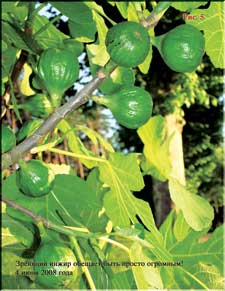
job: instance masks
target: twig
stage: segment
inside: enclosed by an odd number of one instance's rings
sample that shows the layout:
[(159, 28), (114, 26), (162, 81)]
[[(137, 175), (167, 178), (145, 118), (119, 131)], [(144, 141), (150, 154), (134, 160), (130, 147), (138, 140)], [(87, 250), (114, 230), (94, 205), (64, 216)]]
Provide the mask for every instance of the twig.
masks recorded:
[[(97, 89), (100, 84), (113, 72), (116, 67), (112, 62), (110, 66), (107, 67), (111, 69), (103, 68), (98, 72), (96, 77), (79, 92), (65, 104), (55, 110), (35, 132), (34, 134), (29, 137), (24, 141), (18, 145), (9, 152), (2, 155), (2, 168), (3, 170), (7, 168), (11, 165), (17, 162), (18, 160), (23, 158), (25, 154), (38, 144), (48, 132), (52, 130), (61, 120), (75, 109), (79, 107), (83, 104), (87, 102), (90, 96), (95, 89)], [(149, 17), (141, 21), (142, 25), (146, 27), (147, 29), (155, 26), (166, 10), (170, 6), (171, 2), (159, 2), (152, 12)]]
[(74, 236), (86, 238), (90, 238), (91, 234), (85, 233), (84, 230), (80, 230), (80, 231), (67, 228), (65, 225), (65, 228), (62, 224), (61, 226), (53, 223), (50, 221), (26, 208), (7, 198), (3, 196), (2, 197), (2, 201), (14, 209), (15, 209), (30, 217), (35, 221), (38, 223), (39, 222), (41, 222), (46, 228), (51, 229), (63, 234), (70, 236)]
[[(89, 285), (92, 291), (93, 290), (97, 290), (95, 286), (94, 282), (90, 273), (89, 270), (85, 265), (85, 263), (83, 267), (82, 265), (82, 269), (85, 275)], [(70, 238), (71, 242), (73, 245), (75, 249), (78, 256), (80, 262), (84, 262), (85, 260), (82, 253), (78, 243), (76, 239), (72, 236)]]
[(100, 70), (96, 77), (79, 92), (72, 98), (66, 103), (62, 106), (56, 109), (45, 121), (35, 132), (34, 134), (29, 137), (10, 151), (2, 155), (2, 169), (6, 169), (11, 165), (24, 157), (24, 155), (39, 143), (47, 133), (51, 131), (56, 125), (70, 113), (75, 109), (79, 107), (88, 101), (89, 97), (94, 90), (98, 87), (100, 83), (104, 81), (107, 76)]
[(141, 21), (142, 25), (146, 28), (149, 29), (155, 27), (160, 19), (164, 14), (166, 11), (170, 6), (172, 2), (170, 1), (160, 1), (147, 18), (143, 18)]

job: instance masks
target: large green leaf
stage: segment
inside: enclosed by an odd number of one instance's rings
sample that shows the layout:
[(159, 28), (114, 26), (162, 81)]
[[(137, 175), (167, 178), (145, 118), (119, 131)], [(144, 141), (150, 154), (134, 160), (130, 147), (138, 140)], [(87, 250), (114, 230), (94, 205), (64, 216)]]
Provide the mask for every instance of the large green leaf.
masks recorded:
[(106, 79), (99, 87), (103, 94), (109, 95), (114, 93), (115, 91), (119, 90), (122, 86), (127, 85), (125, 86), (130, 86), (134, 85), (135, 79), (133, 70), (130, 68), (121, 67), (117, 67), (112, 73), (109, 78)]
[(160, 232), (163, 236), (164, 245), (168, 251), (170, 247), (173, 246), (176, 241), (176, 237), (174, 235), (173, 231), (174, 221), (176, 217), (175, 210), (176, 209), (172, 209), (166, 218), (163, 223), (160, 227)]
[(161, 270), (164, 286), (171, 289), (188, 289), (192, 288), (197, 289), (222, 289), (223, 279), (223, 270), (224, 266), (223, 261), (223, 248), (224, 242), (223, 233), (224, 227), (220, 225), (205, 242), (200, 242), (199, 239), (204, 235), (206, 231), (196, 232), (191, 229), (190, 230), (184, 240), (180, 241), (175, 241), (173, 245), (170, 246), (170, 251), (174, 261), (182, 262), (182, 267), (170, 269), (166, 268)]
[[(89, 241), (85, 239), (79, 239), (79, 244), (82, 248), (84, 251), (85, 261), (97, 263), (98, 264), (101, 260), (102, 262), (106, 261), (104, 254), (100, 248), (95, 240), (91, 240)], [(110, 273), (110, 268), (108, 265), (105, 269), (103, 265), (100, 264), (94, 267), (90, 267), (89, 270), (90, 274), (93, 279), (95, 286), (97, 290), (108, 290), (109, 286), (109, 282), (108, 273)], [(101, 253), (101, 255), (98, 254)]]
[(134, 243), (130, 249), (130, 258), (131, 262), (141, 262), (145, 264), (142, 266), (133, 266), (132, 269), (135, 278), (136, 284), (138, 289), (146, 290), (147, 289), (163, 289), (163, 286), (159, 271), (158, 269), (153, 267), (154, 266), (148, 266), (147, 264), (150, 260), (143, 251), (142, 247), (137, 243)]
[(126, 19), (128, 16), (128, 10), (127, 12), (128, 8), (129, 2), (122, 1), (120, 2), (115, 2), (115, 3), (117, 7), (117, 8), (122, 16), (122, 17)]
[[(190, 268), (190, 274), (195, 277), (201, 282), (202, 282), (206, 285), (208, 289), (212, 289), (214, 290), (221, 289), (221, 291), (224, 287), (224, 278), (223, 276), (215, 265), (208, 264), (204, 263), (197, 263), (199, 264), (194, 264), (192, 268)], [(200, 286), (200, 285), (197, 281), (192, 283), (192, 288), (194, 288), (198, 289)]]
[(199, 231), (210, 226), (214, 217), (214, 212), (212, 207), (207, 200), (197, 195), (190, 193), (183, 185), (179, 183), (176, 179), (170, 178), (169, 181), (169, 189), (171, 198), (178, 208), (182, 210), (184, 217), (186, 221), (194, 230)]
[(207, 1), (178, 1), (180, 2), (176, 1), (172, 1), (172, 5), (170, 5), (178, 10), (183, 11), (188, 11), (198, 7), (202, 5), (208, 4), (207, 3)]
[(95, 21), (98, 33), (98, 36), (97, 43), (87, 45), (87, 50), (89, 58), (89, 61), (93, 64), (99, 65), (100, 66), (104, 66), (109, 59), (109, 56), (107, 52), (105, 44), (105, 40), (108, 29), (105, 23), (103, 18), (97, 13), (94, 10), (93, 12), (93, 17)]
[[(69, 149), (73, 152), (77, 154), (80, 154), (88, 157), (88, 156), (92, 157), (94, 156), (93, 152), (92, 152), (85, 148), (85, 147), (81, 141), (78, 136), (74, 131), (71, 125), (66, 120), (62, 120), (57, 126), (57, 127), (62, 133), (66, 134), (66, 139), (67, 137)], [(94, 161), (83, 158), (80, 159), (80, 160), (86, 167), (91, 168), (97, 165), (98, 164)]]
[(88, 6), (92, 11), (92, 12), (94, 11), (98, 13), (100, 15), (104, 17), (113, 25), (117, 24), (111, 19), (110, 18), (104, 11), (101, 5), (98, 5), (96, 2), (92, 1), (84, 1), (84, 4)]
[(3, 226), (2, 233), (2, 246), (11, 245), (11, 244), (20, 243), (27, 247), (31, 246), (31, 245), (33, 241), (33, 233), (21, 223), (7, 215), (8, 214), (3, 214), (2, 217), (2, 228)]
[(1, 4), (2, 14), (10, 12), (16, 7), (16, 2), (3, 1)]
[(5, 1), (3, 1), (2, 4), (2, 19), (7, 20), (12, 20), (12, 17), (16, 23), (16, 21), (23, 23), (23, 22), (27, 16), (28, 9), (26, 5), (25, 5), (18, 7), (18, 2), (12, 2), (12, 3)]
[[(225, 8), (223, 2), (217, 2), (211, 1), (209, 8), (203, 10), (199, 9), (193, 10), (190, 15), (194, 15), (197, 19), (193, 21), (187, 19), (186, 22), (198, 28), (199, 29), (204, 31), (205, 38), (206, 42), (206, 52), (214, 66), (217, 68), (224, 68), (224, 54), (225, 50), (224, 46), (225, 42), (225, 18), (224, 14)], [(199, 16), (202, 14), (204, 15), (204, 20)]]
[[(27, 276), (23, 275), (22, 276), (22, 272), (32, 272), (34, 267), (30, 266), (22, 266), (17, 266), (17, 262), (25, 263), (26, 262), (30, 261), (29, 259), (25, 259), (9, 251), (5, 248), (4, 249), (3, 247), (1, 256), (2, 262), (1, 262), (3, 267), (2, 270), (2, 281), (1, 279), (3, 289), (15, 289), (26, 290), (35, 289), (35, 286), (33, 285), (31, 280), (29, 280)], [(16, 274), (17, 270), (19, 272), (17, 276)]]
[[(161, 268), (161, 274), (165, 288), (172, 290), (176, 289), (178, 290), (182, 289), (189, 290), (215, 290), (214, 286), (218, 286), (218, 282), (212, 282), (211, 278), (212, 278), (208, 273), (206, 276), (202, 276), (201, 272), (194, 266), (191, 270), (188, 270), (181, 267), (167, 268)], [(216, 279), (218, 279), (218, 275), (216, 273)]]
[[(43, 217), (47, 217), (47, 208), (45, 205), (45, 197), (35, 198), (35, 199), (24, 195), (18, 188), (16, 182), (16, 175), (15, 173), (11, 175), (5, 180), (4, 181), (2, 185), (2, 193), (8, 198), (14, 201), (23, 206), (28, 208), (38, 214), (45, 216)], [(19, 211), (7, 206), (6, 211), (7, 214), (17, 219), (27, 222), (33, 222), (32, 218), (31, 218), (24, 214)]]
[[(91, 230), (96, 231), (104, 230), (105, 225), (107, 221), (103, 216), (99, 217), (99, 213), (102, 208), (101, 197), (102, 194), (100, 193), (98, 184), (95, 188), (91, 188), (87, 182), (76, 176), (68, 175), (57, 175), (54, 188), (53, 187), (52, 195), (49, 195), (48, 200), (48, 204), (50, 209), (58, 213), (67, 221), (73, 225), (78, 226), (77, 223), (81, 222), (80, 223)], [(98, 224), (96, 224), (96, 219), (98, 219)]]
[(176, 220), (175, 220), (173, 228), (174, 235), (177, 241), (181, 241), (186, 237), (190, 230), (190, 227), (185, 220), (183, 215), (182, 211), (179, 211), (177, 214)]
[(5, 22), (2, 22), (2, 38), (7, 44), (11, 46), (13, 44), (14, 47), (16, 48), (23, 49), (29, 52), (32, 52), (30, 48), (27, 45), (23, 39), (13, 27), (9, 24)]
[[(65, 34), (58, 30), (53, 24), (49, 23), (49, 21), (46, 17), (37, 15), (34, 20), (33, 25), (33, 30), (34, 38), (37, 43), (41, 48), (46, 49), (52, 47), (58, 47), (63, 46), (63, 40), (69, 37), (65, 35)], [(36, 35), (34, 34), (37, 33)]]
[(114, 150), (110, 143), (102, 137), (103, 136), (96, 131), (91, 128), (85, 126), (79, 125), (76, 127), (81, 131), (85, 133), (92, 142), (93, 144), (98, 145), (98, 143), (108, 151), (110, 152), (114, 152)]
[(123, 290), (129, 290), (136, 289), (136, 286), (134, 278), (131, 270), (127, 270), (129, 271), (119, 272), (113, 275), (111, 282), (112, 286), (112, 289), (118, 290), (122, 289)]
[(92, 12), (84, 3), (79, 1), (63, 2), (51, 2), (53, 1), (49, 2), (64, 15), (68, 17), (71, 21), (81, 24), (86, 24), (92, 22)]
[(195, 264), (202, 263), (206, 263), (210, 265), (215, 265), (218, 269), (222, 276), (224, 267), (223, 262), (223, 254), (224, 238), (223, 233), (224, 229), (224, 225), (221, 226), (216, 228), (216, 229), (210, 237), (209, 235), (209, 239), (204, 242), (199, 242), (199, 237), (204, 234), (199, 235), (193, 231), (188, 234), (185, 239), (179, 242), (175, 243), (173, 247), (171, 247), (170, 251), (174, 258), (179, 260), (179, 259), (184, 261), (184, 267), (191, 268)]
[[(125, 155), (121, 153), (111, 153), (110, 156), (109, 160), (109, 164), (103, 164), (100, 170), (101, 177), (102, 179), (104, 175), (104, 183), (111, 185), (112, 183), (112, 178), (109, 174), (116, 174), (123, 183), (123, 185), (126, 185), (130, 190), (137, 191), (141, 190), (144, 186), (144, 182), (141, 174), (137, 159), (137, 155), (132, 153), (127, 155)], [(107, 172), (103, 173), (102, 169), (103, 171), (104, 168)]]
[(143, 63), (141, 63), (138, 67), (143, 74), (147, 74), (148, 73), (152, 58), (152, 53), (153, 53), (152, 49), (152, 45), (150, 45), (150, 48), (148, 54), (145, 59)]
[[(92, 189), (87, 182), (73, 175), (56, 175), (55, 182), (53, 189), (49, 194), (38, 198), (34, 198), (26, 196), (21, 192), (19, 190), (16, 185), (16, 180), (15, 173), (6, 179), (3, 184), (3, 192), (5, 196), (30, 210), (55, 223), (64, 225), (63, 220), (70, 226), (77, 226), (90, 228), (91, 230), (98, 231), (104, 229), (106, 222), (106, 217), (102, 215), (99, 218), (99, 213), (103, 206), (101, 200), (101, 194), (99, 190), (97, 193), (97, 187)], [(7, 207), (6, 210), (7, 214), (17, 219), (22, 220), (25, 222), (33, 222), (32, 218), (29, 217), (17, 210)], [(98, 219), (98, 224), (96, 224), (96, 219)]]
[(144, 185), (142, 176), (138, 165), (137, 160), (136, 154), (130, 154), (126, 156), (120, 153), (111, 153), (108, 161), (99, 165), (100, 177), (101, 181), (105, 183), (111, 189), (104, 195), (104, 205), (107, 214), (113, 222), (114, 226), (118, 226), (122, 227), (130, 225), (130, 220), (133, 224), (138, 223), (137, 215), (141, 219), (145, 226), (150, 230), (157, 233), (152, 213), (147, 202), (138, 199), (133, 196), (130, 190), (138, 191), (142, 189)]
[(82, 42), (92, 42), (95, 40), (96, 28), (95, 22), (93, 21), (90, 23), (83, 24), (79, 24), (70, 20), (69, 21), (69, 27), (70, 33), (74, 39), (75, 38), (77, 41)]
[(2, 78), (8, 79), (8, 76), (11, 71), (12, 67), (13, 67), (16, 60), (17, 49), (11, 46), (8, 46), (7, 50), (2, 53), (2, 59), (1, 57), (2, 65)]
[(98, 214), (98, 223), (96, 223), (96, 211), (91, 211), (89, 217), (89, 227), (90, 227), (92, 231), (104, 231), (106, 224), (108, 220), (104, 210), (99, 208), (101, 207), (103, 208), (103, 197), (106, 191), (107, 191), (103, 186), (99, 178), (99, 172), (97, 168), (95, 168), (90, 172), (86, 181), (86, 183), (88, 186), (92, 191), (94, 195), (94, 199), (97, 201), (99, 206), (96, 210), (99, 211)]
[(158, 115), (151, 118), (148, 122), (138, 129), (138, 134), (144, 144), (144, 154), (147, 160), (147, 165), (145, 165), (147, 172), (157, 179), (164, 181), (167, 179), (171, 171), (171, 163), (169, 155), (169, 146), (170, 138), (166, 138), (166, 132), (165, 121), (162, 116)]
[(139, 19), (137, 11), (134, 3), (130, 1), (129, 1), (127, 9), (127, 20), (130, 21), (139, 22)]
[[(218, 289), (222, 288), (221, 286), (222, 282), (223, 266), (223, 247), (224, 243), (223, 232), (224, 227), (220, 226), (214, 231), (212, 235), (206, 234), (209, 228), (201, 231), (195, 231), (191, 228), (187, 226), (183, 220), (181, 211), (177, 213), (173, 209), (159, 230), (163, 235), (165, 244), (175, 262), (180, 262), (181, 266), (178, 268), (162, 268), (161, 271), (164, 287), (170, 289), (188, 289), (192, 288), (197, 289), (213, 289), (217, 286)], [(178, 230), (183, 235), (177, 235)], [(182, 225), (184, 226), (185, 231), (183, 230)]]

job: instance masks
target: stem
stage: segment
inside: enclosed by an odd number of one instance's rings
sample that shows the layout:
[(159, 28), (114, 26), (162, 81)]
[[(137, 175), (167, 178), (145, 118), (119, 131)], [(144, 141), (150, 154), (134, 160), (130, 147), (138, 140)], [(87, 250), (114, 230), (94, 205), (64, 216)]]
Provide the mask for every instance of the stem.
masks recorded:
[[(100, 69), (97, 74), (96, 77), (79, 92), (68, 102), (62, 106), (56, 109), (45, 121), (34, 133), (34, 134), (29, 137), (10, 151), (2, 155), (2, 171), (18, 161), (20, 159), (24, 157), (27, 152), (28, 152), (40, 142), (44, 137), (48, 133), (63, 119), (71, 112), (79, 107), (83, 104), (87, 102), (92, 92), (107, 78), (108, 78), (115, 68), (116, 67), (112, 66), (110, 72), (106, 68), (107, 73), (104, 72), (104, 68)], [(154, 27), (162, 16), (171, 3), (169, 1), (166, 6), (164, 2), (159, 2), (150, 15), (145, 19), (141, 21), (142, 25), (148, 29)], [(164, 10), (162, 11), (158, 8), (163, 6)], [(154, 10), (157, 12), (161, 11), (159, 14), (155, 13)], [(20, 65), (20, 71), (22, 68), (21, 63)], [(158, 7), (156, 10), (157, 5)]]
[(151, 28), (155, 27), (160, 19), (164, 14), (166, 11), (170, 6), (172, 2), (170, 1), (160, 1), (154, 8), (150, 15), (146, 18), (143, 18), (141, 21), (142, 25), (147, 29), (149, 30)]
[(45, 25), (42, 27), (37, 31), (33, 34), (33, 38), (35, 38), (40, 34), (46, 30), (47, 30), (50, 25), (51, 25), (59, 19), (61, 18), (62, 14), (60, 14), (55, 17)]
[[(97, 290), (95, 286), (94, 282), (88, 269), (87, 266), (82, 266), (82, 269), (85, 275), (89, 285), (92, 291), (93, 290)], [(82, 253), (78, 243), (76, 239), (72, 236), (70, 238), (71, 242), (75, 249), (77, 254), (80, 261), (81, 262), (85, 262), (85, 260)]]
[(120, 248), (121, 249), (122, 249), (128, 253), (129, 255), (130, 253), (129, 248), (128, 248), (122, 244), (118, 242), (113, 240), (106, 237), (100, 237), (97, 239), (105, 241)]
[(96, 95), (92, 95), (91, 98), (92, 100), (99, 104), (107, 106), (109, 104), (109, 100), (107, 98), (98, 96)]
[(57, 232), (70, 236), (74, 236), (86, 238), (88, 239), (93, 236), (93, 235), (86, 233), (82, 230), (83, 231), (78, 231), (74, 229), (69, 229), (62, 225), (58, 225), (52, 222), (37, 214), (9, 199), (3, 196), (2, 197), (2, 201), (6, 203), (6, 204), (14, 209), (15, 209), (30, 217), (35, 221), (38, 223), (43, 223), (43, 224), (46, 228), (51, 229)]
[(63, 119), (70, 113), (75, 109), (79, 107), (83, 104), (87, 102), (91, 94), (105, 79), (108, 76), (102, 73), (102, 70), (100, 70), (96, 77), (71, 99), (61, 107), (55, 109), (55, 110), (42, 124), (35, 132), (24, 141), (15, 147), (9, 152), (2, 155), (2, 168), (3, 170), (7, 168), (25, 156), (25, 154), (38, 144), (44, 137), (48, 133)]
[(91, 160), (99, 162), (108, 162), (108, 161), (102, 158), (93, 157), (80, 154), (78, 154), (62, 150), (55, 148), (50, 148), (48, 149), (51, 153), (52, 152), (68, 156), (76, 158), (80, 158), (84, 159)]
[(158, 3), (153, 10), (154, 13), (157, 14), (157, 15), (163, 13), (161, 12), (165, 13), (165, 11), (169, 8), (172, 3), (172, 1), (162, 1), (158, 2)]
[(12, 102), (14, 109), (14, 113), (15, 111), (16, 116), (22, 125), (22, 120), (17, 106), (17, 102), (14, 92), (13, 87), (13, 83), (11, 79), (9, 78), (8, 82), (9, 84), (9, 90), (11, 97)]

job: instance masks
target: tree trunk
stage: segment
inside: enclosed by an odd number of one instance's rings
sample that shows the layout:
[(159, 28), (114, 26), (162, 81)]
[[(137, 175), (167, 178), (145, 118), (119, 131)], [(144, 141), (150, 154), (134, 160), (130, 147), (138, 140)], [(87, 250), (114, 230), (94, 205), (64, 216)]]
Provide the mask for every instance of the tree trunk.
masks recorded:
[[(167, 136), (174, 135), (170, 143), (169, 153), (170, 153), (172, 169), (171, 175), (177, 178), (181, 184), (186, 185), (185, 178), (185, 171), (183, 153), (182, 131), (183, 129), (184, 123), (183, 119), (179, 119), (175, 114), (170, 114), (165, 116), (167, 132)], [(153, 179), (154, 205), (155, 203), (155, 215), (156, 225), (159, 227), (165, 219), (168, 214), (173, 206), (171, 201), (167, 182), (160, 182)]]

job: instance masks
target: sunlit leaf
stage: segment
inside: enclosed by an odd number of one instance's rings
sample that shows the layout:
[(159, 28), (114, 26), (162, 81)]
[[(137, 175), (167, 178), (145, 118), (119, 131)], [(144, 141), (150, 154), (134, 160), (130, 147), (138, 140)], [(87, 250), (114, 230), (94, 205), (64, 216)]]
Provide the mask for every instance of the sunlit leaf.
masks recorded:
[(95, 12), (93, 12), (93, 16), (95, 21), (98, 33), (98, 42), (93, 44), (88, 45), (87, 47), (89, 58), (89, 59), (91, 62), (92, 63), (100, 66), (104, 66), (108, 60), (109, 58), (109, 56), (106, 50), (105, 41), (106, 36), (108, 29), (105, 23), (103, 18), (98, 14)]
[[(197, 19), (195, 21), (186, 19), (186, 23), (190, 24), (196, 27), (200, 30), (203, 30), (206, 42), (206, 52), (210, 58), (211, 61), (216, 68), (224, 68), (225, 34), (225, 19), (224, 14), (225, 8), (222, 2), (217, 2), (211, 1), (209, 8), (203, 10), (199, 9), (193, 10), (190, 15), (195, 15)], [(200, 17), (203, 13), (204, 19)]]
[(22, 243), (25, 250), (25, 246), (30, 247), (33, 241), (33, 236), (32, 232), (21, 223), (12, 218), (6, 214), (5, 213), (2, 217), (2, 228), (3, 226), (2, 235), (2, 246), (6, 246), (11, 245), (17, 243)]
[(85, 24), (93, 22), (92, 21), (92, 11), (81, 1), (82, 2), (78, 1), (74, 2), (70, 1), (72, 2), (49, 2), (64, 15), (68, 17), (71, 21), (81, 24)]
[(181, 1), (183, 2), (179, 1), (172, 1), (172, 2), (171, 6), (177, 9), (178, 10), (182, 11), (186, 11), (193, 10), (195, 8), (199, 7), (199, 6), (207, 4), (207, 1)]
[(150, 289), (163, 289), (163, 286), (159, 271), (158, 269), (153, 266), (147, 266), (147, 264), (150, 260), (144, 253), (142, 248), (138, 243), (134, 243), (131, 248), (130, 251), (130, 256), (131, 262), (143, 262), (145, 266), (136, 266), (132, 267), (132, 269), (138, 289), (143, 290)]
[(199, 231), (210, 226), (214, 217), (214, 212), (212, 207), (207, 200), (197, 195), (191, 193), (181, 184), (177, 180), (170, 178), (169, 181), (169, 189), (171, 197), (176, 206), (182, 210), (184, 217), (186, 221), (194, 230)]
[(166, 138), (166, 132), (165, 121), (162, 116), (158, 115), (151, 118), (148, 122), (138, 129), (138, 134), (143, 142), (144, 144), (144, 154), (146, 158), (148, 163), (145, 167), (148, 169), (148, 173), (160, 180), (166, 180), (168, 177), (172, 169), (171, 164), (169, 153), (169, 148), (170, 138)]
[[(34, 20), (33, 27), (33, 31), (34, 37), (40, 47), (44, 49), (52, 47), (59, 47), (63, 45), (63, 40), (69, 37), (60, 31), (52, 24), (49, 25), (49, 21), (45, 16), (41, 16), (37, 15)], [(35, 32), (36, 34), (41, 28), (43, 32), (38, 33), (35, 37)], [(44, 31), (43, 28), (45, 26), (47, 27)]]

